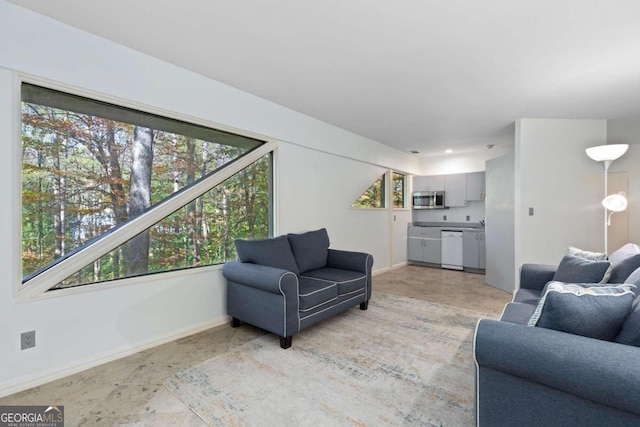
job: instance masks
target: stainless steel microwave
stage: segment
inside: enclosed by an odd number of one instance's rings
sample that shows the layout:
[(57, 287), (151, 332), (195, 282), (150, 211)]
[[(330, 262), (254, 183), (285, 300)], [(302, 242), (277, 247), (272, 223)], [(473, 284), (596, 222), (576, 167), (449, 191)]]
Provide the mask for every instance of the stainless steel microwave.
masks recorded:
[(445, 209), (445, 191), (420, 191), (412, 193), (412, 203), (413, 209)]

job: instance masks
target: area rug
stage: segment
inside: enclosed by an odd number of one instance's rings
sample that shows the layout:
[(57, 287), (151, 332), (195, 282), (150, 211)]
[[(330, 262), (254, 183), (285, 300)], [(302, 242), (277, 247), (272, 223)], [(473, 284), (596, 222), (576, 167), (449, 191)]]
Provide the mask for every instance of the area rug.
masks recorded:
[(203, 420), (211, 426), (442, 426), (473, 426), (474, 366), (472, 356), (472, 336), (478, 318), (495, 316), (450, 307), (415, 299), (378, 293), (374, 295), (366, 312), (356, 307), (294, 335), (292, 348), (286, 350), (280, 349), (278, 338), (272, 334), (261, 337), (188, 369), (178, 372), (164, 381), (165, 387), (186, 404)]

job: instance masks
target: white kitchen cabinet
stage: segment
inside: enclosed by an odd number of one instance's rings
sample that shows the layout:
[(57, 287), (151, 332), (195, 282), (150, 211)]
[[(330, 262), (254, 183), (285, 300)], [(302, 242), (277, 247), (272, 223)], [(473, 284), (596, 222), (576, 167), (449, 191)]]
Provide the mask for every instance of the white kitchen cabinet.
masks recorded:
[(413, 176), (413, 191), (445, 191), (445, 175), (435, 175), (433, 176)]
[(428, 263), (433, 264), (441, 264), (441, 242), (440, 233), (441, 229), (437, 227), (421, 227), (413, 226), (408, 228), (408, 260)]
[(445, 175), (444, 185), (445, 195), (445, 206), (450, 207), (464, 207), (466, 204), (467, 195), (466, 182), (466, 174), (451, 174), (449, 175)]
[(463, 265), (465, 268), (478, 269), (485, 269), (486, 265), (485, 230), (465, 230), (463, 233)]
[(412, 181), (412, 191), (425, 191), (429, 183), (429, 177), (427, 176), (413, 176)]
[(471, 201), (480, 201), (485, 199), (485, 172), (484, 171), (480, 172), (474, 172), (466, 174), (466, 200)]

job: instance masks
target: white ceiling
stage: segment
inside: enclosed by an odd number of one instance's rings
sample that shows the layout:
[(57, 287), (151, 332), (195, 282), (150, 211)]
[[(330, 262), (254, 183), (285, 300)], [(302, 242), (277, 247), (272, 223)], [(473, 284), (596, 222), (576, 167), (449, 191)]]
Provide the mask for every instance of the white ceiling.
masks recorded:
[(513, 141), (513, 121), (519, 118), (640, 118), (640, 0), (212, 0), (115, 0), (103, 1), (71, 0), (10, 0), (16, 4), (296, 110), (404, 151), (417, 150), (423, 155), (440, 155), (447, 147), (461, 152), (483, 149), (488, 144), (507, 144)]

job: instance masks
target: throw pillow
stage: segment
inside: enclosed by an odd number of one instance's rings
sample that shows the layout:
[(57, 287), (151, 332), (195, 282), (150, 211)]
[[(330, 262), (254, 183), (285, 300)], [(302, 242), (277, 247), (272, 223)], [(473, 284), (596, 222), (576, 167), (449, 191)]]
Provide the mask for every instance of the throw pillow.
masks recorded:
[(609, 259), (612, 265), (612, 273), (609, 281), (612, 283), (625, 283), (630, 274), (640, 267), (640, 246), (630, 243), (628, 243), (612, 253), (609, 257)]
[(611, 268), (611, 263), (608, 261), (591, 261), (584, 258), (569, 254), (567, 254), (562, 259), (553, 277), (553, 281), (572, 283), (604, 283), (608, 277), (607, 273)]
[(633, 291), (634, 285), (601, 286), (585, 287), (580, 285), (558, 282), (549, 282), (528, 324), (530, 326), (535, 326), (598, 339), (611, 341), (617, 336), (622, 325), (632, 309), (632, 304), (635, 297)]
[(572, 246), (570, 246), (567, 251), (566, 254), (574, 255), (579, 257), (593, 261), (603, 261), (607, 260), (607, 255), (606, 253), (586, 251)]
[(300, 234), (287, 234), (295, 260), (301, 274), (305, 272), (322, 268), (326, 266), (328, 255), (328, 249), (330, 244), (328, 234), (326, 228)]
[(281, 236), (276, 238), (252, 240), (236, 240), (235, 243), (237, 254), (240, 261), (278, 268), (290, 271), (296, 274), (300, 274), (296, 263), (288, 240), (286, 236)]

